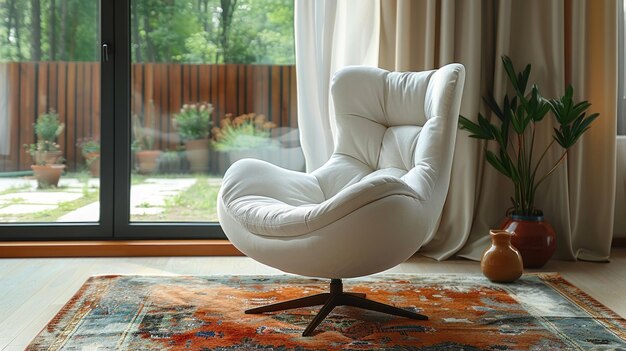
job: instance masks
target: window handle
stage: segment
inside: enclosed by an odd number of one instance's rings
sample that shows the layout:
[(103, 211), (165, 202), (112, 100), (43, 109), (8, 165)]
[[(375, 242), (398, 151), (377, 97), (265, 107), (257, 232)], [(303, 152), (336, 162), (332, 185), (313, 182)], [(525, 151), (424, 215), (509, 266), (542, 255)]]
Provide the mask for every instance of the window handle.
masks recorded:
[(109, 60), (109, 44), (105, 43), (102, 44), (101, 60), (104, 62), (108, 62)]

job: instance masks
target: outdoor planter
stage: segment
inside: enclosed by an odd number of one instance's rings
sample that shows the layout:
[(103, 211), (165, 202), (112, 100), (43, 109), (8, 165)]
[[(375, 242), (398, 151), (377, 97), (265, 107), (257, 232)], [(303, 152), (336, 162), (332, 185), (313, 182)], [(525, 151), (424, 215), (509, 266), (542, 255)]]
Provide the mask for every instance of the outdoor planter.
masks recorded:
[(150, 174), (154, 173), (157, 169), (158, 165), (158, 159), (161, 154), (161, 150), (142, 150), (135, 153), (137, 161), (138, 171), (142, 174)]
[(175, 151), (168, 151), (162, 153), (158, 160), (159, 173), (164, 173), (175, 174), (184, 173), (188, 168), (187, 161), (183, 156), (182, 158), (182, 153)]
[(57, 164), (59, 160), (62, 156), (62, 152), (60, 150), (58, 151), (46, 151), (44, 156), (44, 160), (43, 160), (45, 164)]
[(89, 168), (90, 174), (91, 176), (95, 177), (99, 177), (100, 175), (100, 154), (98, 153), (90, 153), (85, 155), (84, 156), (87, 164)]
[(198, 139), (196, 140), (188, 140), (185, 142), (186, 148), (186, 156), (189, 162), (190, 168), (191, 173), (206, 173), (209, 168), (209, 139)]
[(46, 165), (31, 165), (31, 169), (34, 171), (34, 175), (36, 179), (38, 184), (38, 188), (42, 188), (57, 187), (60, 178), (62, 173), (65, 168), (65, 165), (51, 164)]

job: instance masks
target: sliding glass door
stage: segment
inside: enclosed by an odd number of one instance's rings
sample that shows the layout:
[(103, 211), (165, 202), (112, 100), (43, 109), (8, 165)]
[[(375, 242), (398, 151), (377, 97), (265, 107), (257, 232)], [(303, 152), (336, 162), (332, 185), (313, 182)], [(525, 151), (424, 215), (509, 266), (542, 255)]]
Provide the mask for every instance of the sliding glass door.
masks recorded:
[(105, 198), (106, 188), (111, 188), (112, 180), (102, 182), (103, 154), (113, 146), (102, 143), (105, 130), (112, 131), (102, 120), (110, 117), (112, 90), (106, 91), (112, 84), (103, 84), (102, 77), (113, 68), (101, 63), (101, 39), (113, 26), (104, 27), (100, 18), (108, 10), (102, 7), (99, 0), (8, 0), (0, 3), (0, 12), (5, 20), (0, 23), (0, 156), (0, 239), (103, 237), (111, 235), (111, 211), (103, 211), (103, 205), (111, 206), (112, 198)]
[[(216, 204), (222, 176), (231, 163), (243, 157), (259, 158), (293, 170), (305, 170), (297, 126), (296, 81), (293, 44), (293, 0), (240, 1), (208, 0), (53, 0), (7, 0), (0, 3), (0, 12), (6, 19), (0, 25), (0, 106), (0, 239), (67, 239), (224, 238), (217, 219)], [(44, 173), (56, 173), (58, 180), (41, 178)]]

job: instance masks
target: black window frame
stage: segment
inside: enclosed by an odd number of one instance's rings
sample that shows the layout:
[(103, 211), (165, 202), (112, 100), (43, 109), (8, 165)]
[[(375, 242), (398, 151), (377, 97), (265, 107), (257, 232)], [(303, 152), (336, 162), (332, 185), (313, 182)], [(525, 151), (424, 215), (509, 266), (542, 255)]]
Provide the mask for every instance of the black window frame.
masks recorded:
[[(131, 122), (130, 103), (131, 81), (130, 30), (130, 0), (100, 0), (101, 45), (106, 44), (108, 48), (108, 59), (101, 60), (101, 160), (100, 187), (100, 222), (68, 223), (50, 222), (0, 223), (0, 240), (12, 241), (53, 240), (143, 240), (166, 239), (226, 239), (221, 227), (218, 222), (130, 222), (131, 160)], [(114, 116), (109, 119), (104, 116)]]

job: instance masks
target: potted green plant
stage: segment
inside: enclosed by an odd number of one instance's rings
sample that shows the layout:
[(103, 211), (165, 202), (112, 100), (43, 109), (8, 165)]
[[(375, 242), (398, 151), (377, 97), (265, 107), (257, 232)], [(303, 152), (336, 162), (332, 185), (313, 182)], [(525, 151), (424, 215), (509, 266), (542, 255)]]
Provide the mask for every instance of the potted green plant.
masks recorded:
[(177, 173), (181, 173), (185, 170), (184, 163), (184, 156), (182, 156), (182, 152), (175, 150), (168, 150), (161, 154), (158, 160), (159, 168), (159, 172), (164, 173), (176, 174)]
[(38, 188), (47, 188), (52, 186), (57, 187), (61, 175), (66, 165), (62, 165), (63, 160), (60, 146), (56, 143), (57, 137), (64, 131), (64, 124), (59, 121), (59, 116), (54, 110), (50, 110), (50, 112), (40, 115), (34, 124), (36, 142), (32, 144), (28, 144), (24, 145), (28, 154), (32, 157), (33, 161), (31, 168), (38, 183)]
[(62, 153), (56, 142), (58, 137), (64, 130), (64, 124), (60, 122), (58, 114), (53, 110), (48, 111), (50, 112), (39, 115), (34, 125), (35, 134), (37, 143), (43, 143), (42, 148), (44, 149), (39, 151), (39, 157), (45, 157), (45, 161), (37, 160), (34, 162), (40, 164), (44, 163), (52, 164), (56, 164), (58, 159), (62, 157)]
[(270, 139), (270, 130), (276, 127), (275, 123), (267, 121), (266, 117), (261, 114), (249, 113), (234, 117), (232, 114), (226, 114), (220, 122), (220, 127), (213, 128), (212, 133), (213, 136), (212, 145), (215, 150), (227, 152), (232, 151), (253, 149), (269, 147), (277, 147), (276, 142)]
[[(234, 117), (228, 113), (220, 122), (220, 126), (212, 129), (212, 147), (226, 156), (225, 169), (236, 161), (243, 158), (254, 158), (266, 161), (284, 168), (295, 170), (301, 170), (304, 166), (304, 160), (301, 147), (292, 145), (284, 146), (280, 136), (272, 137), (272, 131), (277, 125), (269, 120), (262, 114), (249, 113)], [(218, 169), (219, 173), (226, 170)], [(289, 140), (288, 145), (293, 141)]]
[(179, 134), (181, 141), (185, 144), (186, 154), (192, 172), (207, 172), (209, 167), (209, 137), (212, 124), (211, 116), (213, 109), (212, 105), (208, 103), (197, 103), (195, 104), (187, 104), (183, 105), (179, 113), (173, 118), (173, 124)]
[(79, 141), (77, 144), (81, 149), (81, 153), (84, 158), (92, 176), (99, 177), (100, 173), (100, 142), (97, 138), (90, 137)]
[(145, 128), (139, 116), (133, 115), (132, 119), (133, 127), (133, 141), (131, 145), (132, 152), (134, 151), (137, 164), (138, 172), (142, 174), (153, 174), (158, 168), (158, 160), (162, 151), (154, 148), (154, 135), (152, 134), (154, 130)]
[[(502, 104), (498, 104), (493, 96), (485, 97), (484, 101), (497, 118), (498, 123), (492, 123), (479, 112), (476, 123), (460, 115), (459, 122), (460, 128), (469, 131), (471, 137), (495, 142), (498, 149), (494, 152), (485, 148), (485, 159), (499, 172), (511, 180), (514, 186), (514, 193), (511, 199), (512, 207), (507, 210), (507, 217), (501, 228), (513, 233), (511, 242), (521, 252), (525, 268), (537, 268), (543, 266), (553, 254), (556, 247), (556, 235), (550, 225), (544, 221), (543, 213), (535, 204), (535, 196), (538, 188), (566, 159), (568, 151), (589, 128), (591, 123), (598, 117), (597, 112), (587, 116), (586, 111), (591, 105), (588, 101), (574, 102), (572, 86), (568, 86), (564, 95), (556, 99), (544, 99), (535, 84), (526, 92), (531, 69), (530, 63), (522, 72), (516, 72), (510, 57), (503, 56), (502, 61), (506, 74), (514, 92), (512, 98), (505, 94)], [(535, 149), (535, 134), (539, 124), (551, 110), (559, 128), (554, 128), (553, 138), (543, 151)], [(562, 151), (561, 156), (544, 172), (540, 172), (540, 166), (546, 159), (549, 150), (558, 145)]]

